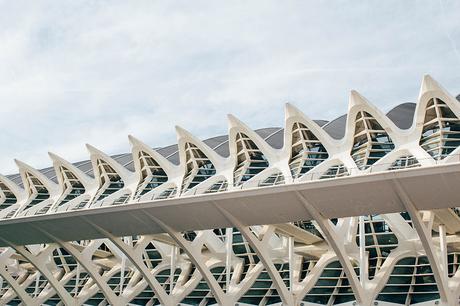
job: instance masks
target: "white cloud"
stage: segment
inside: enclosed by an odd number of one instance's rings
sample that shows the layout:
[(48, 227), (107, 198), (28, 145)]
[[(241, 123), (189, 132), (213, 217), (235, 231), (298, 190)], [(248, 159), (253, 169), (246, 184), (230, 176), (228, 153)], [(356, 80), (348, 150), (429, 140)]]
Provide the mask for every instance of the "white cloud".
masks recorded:
[(12, 158), (18, 158), (38, 167), (50, 165), (46, 152), (52, 151), (74, 161), (88, 158), (83, 143), (90, 143), (109, 153), (126, 152), (129, 148), (126, 135), (130, 133), (155, 147), (175, 142), (174, 124), (180, 125), (203, 138), (226, 132), (225, 113), (233, 113), (254, 128), (283, 124), (283, 103), (290, 100), (312, 118), (331, 119), (345, 112), (349, 89), (356, 89), (385, 111), (400, 102), (415, 100), (422, 74), (430, 73), (455, 95), (460, 91), (460, 59), (455, 50), (460, 44), (459, 2), (442, 0), (443, 9), (438, 1), (376, 1), (357, 3), (338, 1), (333, 7), (330, 3), (315, 1), (293, 1), (286, 3), (267, 1), (217, 3), (200, 1), (187, 2), (63, 1), (0, 1), (0, 66), (1, 136), (0, 173), (16, 172)]

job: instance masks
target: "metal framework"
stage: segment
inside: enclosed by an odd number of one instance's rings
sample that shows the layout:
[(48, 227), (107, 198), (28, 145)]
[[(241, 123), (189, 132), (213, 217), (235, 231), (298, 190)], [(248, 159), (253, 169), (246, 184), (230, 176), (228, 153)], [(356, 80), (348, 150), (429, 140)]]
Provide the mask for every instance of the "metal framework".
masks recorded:
[[(71, 212), (158, 202), (160, 207), (175, 198), (206, 197), (222, 194), (229, 195), (223, 205), (212, 202), (213, 207), (220, 212), (222, 219), (216, 220), (214, 229), (181, 228), (164, 215), (148, 213), (129, 217), (148, 229), (134, 235), (119, 237), (96, 222), (82, 221), (82, 225), (104, 239), (75, 238), (66, 242), (38, 225), (34, 230), (48, 238), (39, 244), (19, 245), (0, 236), (0, 287), (0, 305), (290, 305), (450, 305), (457, 305), (460, 299), (460, 209), (453, 207), (429, 211), (418, 208), (411, 195), (397, 179), (392, 179), (397, 203), (402, 209), (396, 213), (374, 214), (330, 219), (319, 209), (321, 202), (313, 195), (293, 190), (292, 195), (300, 204), (298, 210), (312, 218), (279, 224), (265, 223), (247, 224), (244, 217), (235, 213), (230, 206), (249, 207), (240, 191), (249, 194), (254, 191), (323, 180), (332, 184), (358, 175), (365, 178), (374, 173), (392, 173), (460, 162), (460, 103), (429, 76), (425, 76), (413, 115), (411, 128), (402, 129), (390, 115), (385, 115), (357, 92), (351, 92), (343, 137), (337, 137), (329, 131), (339, 123), (313, 121), (292, 105), (286, 104), (285, 127), (254, 131), (230, 114), (228, 137), (217, 137), (202, 141), (180, 127), (176, 127), (177, 145), (154, 150), (131, 135), (132, 154), (109, 156), (88, 144), (90, 160), (73, 164), (50, 152), (53, 167), (39, 170), (17, 160), (18, 175), (0, 176), (0, 224), (39, 215), (67, 214)], [(193, 209), (188, 209), (189, 219), (197, 218)], [(249, 210), (251, 214), (263, 216), (265, 212)], [(371, 197), (373, 190), (361, 190)], [(361, 208), (367, 203), (355, 203)]]

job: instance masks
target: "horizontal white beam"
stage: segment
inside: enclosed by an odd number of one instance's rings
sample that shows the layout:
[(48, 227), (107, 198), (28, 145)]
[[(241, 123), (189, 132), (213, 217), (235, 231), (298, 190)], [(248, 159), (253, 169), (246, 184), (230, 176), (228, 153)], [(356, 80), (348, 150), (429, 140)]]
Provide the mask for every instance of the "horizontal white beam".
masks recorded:
[[(396, 171), (376, 173), (340, 178), (274, 186), (269, 187), (209, 194), (99, 208), (26, 217), (4, 220), (0, 220), (0, 229), (3, 239), (18, 245), (33, 244), (51, 242), (48, 236), (35, 229), (40, 228), (63, 241), (81, 240), (103, 238), (101, 232), (86, 224), (97, 224), (102, 229), (117, 237), (136, 235), (165, 233), (160, 225), (153, 222), (149, 215), (155, 216), (176, 231), (199, 230), (232, 227), (219, 208), (223, 208), (241, 221), (245, 225), (274, 224), (313, 219), (295, 194), (298, 192), (307, 196), (318, 212), (326, 218), (337, 218), (363, 215), (401, 212), (406, 210), (397, 195), (393, 182), (396, 178), (411, 197), (417, 210), (439, 209), (458, 206), (458, 186), (460, 186), (460, 163), (417, 168)], [(7, 246), (1, 240), (0, 246)], [(244, 199), (244, 201), (235, 201), (235, 199)]]

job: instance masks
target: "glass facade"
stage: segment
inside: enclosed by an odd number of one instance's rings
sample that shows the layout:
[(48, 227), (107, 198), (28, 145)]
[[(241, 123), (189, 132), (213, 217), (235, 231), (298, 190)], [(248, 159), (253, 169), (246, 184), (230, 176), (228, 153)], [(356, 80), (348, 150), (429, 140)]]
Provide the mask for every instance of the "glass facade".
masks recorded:
[(24, 209), (25, 210), (26, 210), (45, 200), (49, 199), (50, 195), (48, 190), (43, 183), (43, 182), (30, 172), (26, 171), (24, 175), (27, 181), (27, 185), (28, 187), (27, 191), (29, 196), (28, 202)]
[(332, 166), (326, 171), (321, 175), (320, 179), (327, 179), (340, 177), (349, 176), (350, 174), (347, 168), (342, 164), (338, 164), (333, 166)]
[(264, 170), (269, 167), (269, 163), (267, 159), (257, 146), (246, 134), (242, 133), (238, 133), (236, 136), (236, 144), (237, 150), (236, 155), (237, 161), (234, 170), (234, 185), (238, 186), (249, 180), (256, 175)]
[(435, 159), (439, 160), (443, 159), (460, 145), (460, 120), (445, 103), (445, 102), (438, 98), (434, 98), (428, 101), (425, 114), (422, 133), (419, 144), (423, 149)]
[[(328, 264), (323, 270), (319, 278), (313, 288), (306, 295), (303, 300), (307, 302), (323, 305), (335, 305), (352, 301), (355, 299), (347, 278), (339, 261), (335, 261)], [(355, 271), (359, 276), (359, 268), (355, 267)]]
[(207, 189), (205, 193), (212, 193), (226, 191), (228, 187), (228, 185), (227, 181), (223, 180), (219, 180), (219, 181), (215, 183), (210, 187)]
[(414, 156), (410, 155), (400, 156), (396, 161), (394, 161), (388, 169), (389, 170), (397, 170), (410, 168), (419, 167), (421, 166), (419, 162)]
[(202, 182), (216, 174), (216, 170), (214, 165), (204, 153), (195, 145), (191, 143), (187, 142), (185, 145), (185, 167), (186, 167), (183, 181), (182, 186), (182, 193), (185, 192), (201, 183)]
[(93, 202), (94, 203), (102, 200), (108, 196), (124, 188), (124, 183), (122, 179), (118, 173), (105, 161), (101, 159), (97, 159), (96, 163), (97, 165), (97, 172), (99, 176), (99, 187)]
[(0, 182), (0, 211), (5, 209), (9, 207), (17, 202), (17, 199), (14, 193), (1, 181)]
[(300, 177), (307, 172), (321, 163), (329, 157), (328, 153), (324, 146), (318, 139), (306, 126), (301, 123), (295, 122), (292, 128), (292, 139), (291, 156), (289, 161), (289, 165), (293, 179), (295, 179)]
[[(379, 215), (370, 215), (364, 217), (365, 239), (365, 249), (368, 255), (368, 273), (369, 279), (373, 279), (375, 275), (380, 269), (392, 250), (398, 246), (398, 239), (392, 232), (385, 220)], [(359, 226), (356, 238), (356, 242), (360, 247), (359, 234)]]
[(359, 111), (356, 116), (353, 143), (351, 151), (351, 155), (359, 169), (364, 170), (394, 149), (394, 145), (391, 139), (383, 128), (372, 115), (364, 111)]
[(140, 179), (136, 189), (135, 196), (137, 198), (154, 189), (160, 186), (164, 183), (168, 181), (168, 177), (164, 170), (160, 167), (158, 163), (147, 153), (143, 151), (139, 151), (137, 155), (139, 160), (140, 168)]
[(439, 293), (437, 285), (434, 278), (432, 270), (427, 258), (424, 256), (419, 257), (409, 257), (399, 260), (396, 264), (387, 283), (377, 298), (377, 300), (390, 302), (400, 304), (407, 305), (439, 299)]
[(278, 172), (271, 175), (259, 183), (259, 187), (264, 187), (277, 185), (286, 183), (283, 175), (281, 172)]
[(86, 189), (76, 176), (70, 170), (63, 166), (60, 166), (58, 172), (63, 182), (64, 189), (62, 194), (57, 202), (59, 207), (74, 199), (84, 194)]

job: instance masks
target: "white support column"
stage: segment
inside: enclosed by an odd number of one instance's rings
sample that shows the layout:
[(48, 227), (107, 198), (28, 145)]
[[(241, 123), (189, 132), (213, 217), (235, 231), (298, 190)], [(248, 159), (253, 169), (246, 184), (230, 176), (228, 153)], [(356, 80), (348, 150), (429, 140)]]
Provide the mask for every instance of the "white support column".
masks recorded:
[(371, 296), (365, 294), (364, 290), (360, 283), (353, 266), (343, 244), (343, 239), (339, 238), (331, 224), (330, 220), (321, 215), (317, 210), (300, 192), (296, 191), (297, 196), (307, 211), (317, 223), (322, 231), (327, 242), (335, 252), (347, 277), (354, 294), (356, 301), (361, 305), (370, 305), (370, 300)]
[(42, 257), (36, 256), (31, 253), (23, 246), (19, 246), (12, 243), (0, 237), (1, 240), (15, 250), (19, 254), (21, 255), (35, 267), (49, 283), (59, 296), (66, 305), (76, 305), (76, 302), (63, 286), (54, 276), (47, 267), (45, 262)]
[(120, 295), (123, 291), (123, 286), (125, 278), (126, 262), (126, 257), (123, 253), (123, 255), (121, 259), (120, 277), (119, 285)]
[(359, 247), (360, 253), (360, 282), (362, 287), (364, 288), (365, 281), (367, 278), (367, 265), (365, 242), (365, 229), (364, 216), (360, 216), (359, 219), (359, 235), (360, 249)]
[(40, 228), (36, 229), (40, 231), (45, 234), (50, 238), (57, 244), (68, 252), (82, 266), (95, 282), (99, 288), (110, 304), (115, 306), (118, 305), (122, 306), (123, 304), (120, 298), (113, 292), (104, 279), (98, 272), (95, 265), (91, 260), (91, 258), (87, 258), (75, 247), (69, 242), (64, 242), (45, 231)]
[(423, 221), (419, 210), (417, 210), (414, 204), (400, 183), (397, 179), (393, 179), (396, 194), (410, 216), (413, 223), (430, 264), (438, 288), (441, 301), (449, 305), (454, 305), (455, 299), (449, 289), (447, 277), (444, 277), (440, 261), (434, 246), (431, 233), (431, 229), (427, 228)]
[(444, 224), (440, 224), (439, 227), (440, 248), (441, 264), (441, 268), (443, 276), (447, 281), (448, 275), (448, 262), (447, 258), (448, 256), (447, 249), (446, 228)]
[(136, 268), (141, 274), (158, 299), (162, 305), (176, 305), (176, 302), (171, 299), (173, 298), (169, 296), (162, 286), (143, 262), (142, 258), (140, 258), (135, 254), (134, 250), (127, 245), (119, 238), (110, 235), (105, 237), (110, 240), (129, 260)]
[(183, 249), (189, 257), (192, 262), (197, 268), (200, 272), (202, 276), (206, 281), (209, 287), (217, 301), (218, 304), (224, 306), (230, 306), (235, 304), (235, 300), (234, 302), (231, 297), (232, 296), (226, 295), (206, 265), (202, 258), (201, 250), (196, 250), (198, 249), (192, 247), (191, 243), (184, 238), (180, 232), (178, 232), (154, 216), (150, 214), (146, 210), (146, 215), (154, 222), (160, 226), (165, 232), (169, 234), (172, 239), (177, 243), (179, 247)]
[(103, 277), (99, 274), (95, 265), (90, 258), (87, 258), (70, 243), (68, 242), (64, 242), (57, 240), (56, 242), (70, 254), (74, 257), (76, 261), (80, 263), (81, 265), (96, 283), (98, 287), (111, 305), (124, 305), (120, 299), (111, 289), (106, 282)]
[(133, 248), (131, 248), (119, 238), (114, 236), (100, 227), (93, 223), (89, 222), (85, 220), (88, 224), (104, 235), (104, 237), (112, 242), (129, 260), (136, 268), (141, 274), (158, 299), (162, 305), (169, 306), (175, 305), (181, 301), (173, 301), (169, 295), (166, 292), (162, 286), (147, 267), (141, 258), (135, 254)]
[(171, 247), (170, 271), (170, 279), (169, 294), (172, 295), (172, 293), (174, 285), (174, 278), (176, 267), (176, 257), (177, 249), (175, 245)]
[(294, 305), (294, 297), (286, 286), (276, 268), (265, 246), (253, 235), (248, 226), (243, 225), (240, 221), (227, 211), (224, 209), (216, 206), (233, 225), (237, 228), (247, 241), (256, 253), (259, 258), (270, 276), (277, 291), (284, 305)]
[(288, 248), (289, 276), (289, 280), (290, 288), (291, 292), (293, 292), (294, 282), (294, 240), (292, 236), (289, 236), (288, 239)]
[(147, 211), (146, 214), (150, 219), (161, 227), (187, 254), (190, 259), (200, 272), (201, 274), (208, 284), (210, 290), (211, 290), (219, 305), (226, 306), (234, 305), (234, 301), (231, 300), (231, 296), (226, 296), (225, 292), (221, 288), (204, 261), (202, 260), (203, 256), (200, 251), (192, 247), (191, 243), (184, 238), (180, 232), (178, 232), (168, 225), (159, 219), (150, 214)]
[[(4, 264), (0, 264), (0, 275), (10, 286), (15, 292), (17, 295), (22, 301), (24, 305), (38, 305), (24, 289), (24, 288), (19, 285), (17, 281), (13, 278), (5, 268)], [(3, 304), (1, 300), (3, 299), (0, 299), (0, 305), (4, 305)]]
[(226, 292), (228, 293), (230, 285), (231, 272), (232, 264), (232, 259), (233, 251), (232, 247), (233, 241), (233, 228), (226, 228)]

